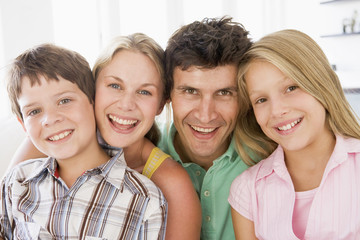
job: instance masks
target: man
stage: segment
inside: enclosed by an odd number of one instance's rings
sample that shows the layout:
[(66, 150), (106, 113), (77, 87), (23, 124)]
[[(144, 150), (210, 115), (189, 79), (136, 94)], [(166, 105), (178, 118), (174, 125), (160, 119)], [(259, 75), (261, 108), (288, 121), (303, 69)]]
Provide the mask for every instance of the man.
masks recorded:
[(235, 239), (229, 205), (227, 200), (231, 183), (233, 179), (248, 167), (239, 157), (235, 149), (235, 141), (232, 134), (235, 127), (239, 109), (237, 83), (237, 76), (238, 64), (241, 60), (243, 55), (251, 45), (251, 41), (248, 37), (248, 33), (240, 24), (233, 22), (231, 18), (223, 18), (219, 19), (205, 19), (201, 22), (196, 21), (177, 30), (169, 40), (165, 53), (166, 73), (168, 80), (168, 88), (173, 110), (173, 122), (168, 132), (164, 131), (159, 147), (169, 154), (185, 168), (189, 174), (201, 201), (202, 209), (202, 222), (201, 239)]

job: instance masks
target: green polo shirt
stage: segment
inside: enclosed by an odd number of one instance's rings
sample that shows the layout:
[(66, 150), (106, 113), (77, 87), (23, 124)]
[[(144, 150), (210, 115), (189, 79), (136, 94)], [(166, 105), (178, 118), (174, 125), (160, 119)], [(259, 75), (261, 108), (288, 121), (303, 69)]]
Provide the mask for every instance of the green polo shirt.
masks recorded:
[(202, 220), (201, 239), (208, 240), (218, 239), (219, 240), (231, 240), (235, 239), (229, 203), (227, 201), (231, 184), (235, 177), (244, 171), (248, 167), (239, 157), (235, 149), (234, 138), (232, 140), (228, 149), (224, 154), (214, 161), (212, 166), (206, 171), (201, 167), (194, 163), (183, 163), (175, 150), (173, 142), (176, 131), (175, 127), (172, 123), (169, 133), (164, 127), (162, 130), (162, 137), (158, 145), (159, 148), (170, 155), (186, 169), (201, 200), (202, 214)]

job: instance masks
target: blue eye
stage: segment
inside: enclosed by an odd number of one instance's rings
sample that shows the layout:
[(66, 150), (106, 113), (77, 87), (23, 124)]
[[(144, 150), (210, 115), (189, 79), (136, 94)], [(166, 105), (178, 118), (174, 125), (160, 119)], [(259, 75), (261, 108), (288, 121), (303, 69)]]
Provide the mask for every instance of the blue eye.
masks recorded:
[(150, 95), (151, 96), (152, 95), (149, 91), (145, 90), (141, 90), (138, 92), (142, 95)]
[(114, 84), (109, 84), (110, 87), (116, 89), (121, 89), (120, 85), (118, 84), (112, 83)]

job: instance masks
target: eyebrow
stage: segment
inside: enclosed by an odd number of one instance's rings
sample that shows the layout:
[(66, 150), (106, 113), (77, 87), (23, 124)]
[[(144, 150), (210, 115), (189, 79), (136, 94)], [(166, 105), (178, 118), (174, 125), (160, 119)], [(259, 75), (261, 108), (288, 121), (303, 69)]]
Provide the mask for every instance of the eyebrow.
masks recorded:
[[(123, 79), (113, 75), (106, 75), (103, 77), (108, 78), (112, 78), (117, 81), (123, 83), (124, 83), (124, 80)], [(157, 88), (157, 86), (155, 84), (151, 83), (145, 83), (140, 86), (144, 87), (151, 86)]]
[[(219, 88), (221, 89), (216, 89), (215, 92), (218, 91), (224, 91), (224, 90), (228, 91), (232, 91), (237, 92), (238, 90), (239, 89), (235, 86), (228, 86), (230, 87)], [(180, 85), (175, 88), (181, 90), (184, 89), (190, 88), (192, 89), (199, 90), (199, 88), (194, 87), (187, 85)]]
[[(57, 98), (61, 96), (62, 95), (70, 93), (70, 94), (74, 94), (78, 95), (79, 94), (74, 91), (70, 90), (66, 90), (66, 91), (61, 92), (54, 95), (55, 96), (52, 96)], [(24, 109), (31, 108), (33, 106), (39, 104), (36, 102), (32, 102), (28, 104), (23, 106), (21, 109), (22, 112), (23, 110)]]
[(231, 87), (227, 87), (220, 89), (218, 89), (218, 91), (222, 91), (225, 90), (229, 91), (233, 91), (237, 92), (238, 90), (238, 88), (233, 86)]

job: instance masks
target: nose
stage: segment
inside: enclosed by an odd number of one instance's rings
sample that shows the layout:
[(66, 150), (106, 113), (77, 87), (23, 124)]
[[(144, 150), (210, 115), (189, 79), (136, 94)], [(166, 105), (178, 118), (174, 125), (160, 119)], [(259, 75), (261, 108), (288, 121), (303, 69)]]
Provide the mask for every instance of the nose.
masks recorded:
[(134, 110), (136, 105), (135, 103), (136, 99), (135, 101), (136, 96), (133, 94), (128, 93), (124, 93), (118, 98), (117, 102), (117, 106), (124, 111), (129, 111)]
[(272, 98), (271, 103), (271, 114), (275, 117), (281, 117), (288, 113), (290, 111), (289, 108), (288, 104), (285, 99), (283, 99), (279, 97), (275, 98)]
[(44, 110), (42, 122), (42, 125), (46, 127), (53, 125), (62, 121), (63, 121), (64, 117), (56, 108), (50, 108), (52, 109), (48, 109)]
[(215, 101), (212, 97), (208, 96), (203, 96), (199, 101), (197, 108), (197, 110), (195, 113), (195, 117), (202, 123), (208, 123), (215, 119), (216, 119), (217, 115), (216, 110), (216, 105)]

